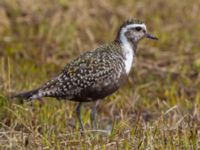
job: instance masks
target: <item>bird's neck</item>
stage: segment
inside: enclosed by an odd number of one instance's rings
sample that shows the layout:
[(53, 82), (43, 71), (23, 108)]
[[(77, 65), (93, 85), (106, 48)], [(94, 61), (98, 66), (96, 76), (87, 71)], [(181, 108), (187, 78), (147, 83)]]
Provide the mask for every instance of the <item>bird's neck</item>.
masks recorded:
[(119, 43), (122, 51), (122, 53), (124, 57), (125, 70), (127, 74), (130, 72), (134, 57), (137, 46), (137, 44), (128, 40), (124, 35), (123, 36), (119, 36), (115, 41)]
[(137, 42), (132, 41), (127, 39), (124, 34), (122, 34), (118, 33), (116, 38), (115, 41), (116, 42), (120, 44), (121, 45), (125, 45), (129, 47), (131, 47), (131, 48), (134, 52), (135, 54), (137, 47)]

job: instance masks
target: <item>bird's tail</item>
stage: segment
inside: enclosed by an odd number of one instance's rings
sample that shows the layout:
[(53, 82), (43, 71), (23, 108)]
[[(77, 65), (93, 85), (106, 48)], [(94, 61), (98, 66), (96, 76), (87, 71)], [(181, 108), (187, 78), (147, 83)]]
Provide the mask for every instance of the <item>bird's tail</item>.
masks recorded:
[(11, 96), (10, 98), (16, 98), (25, 100), (29, 101), (35, 99), (40, 98), (39, 91), (39, 89), (36, 89), (29, 91), (17, 94)]

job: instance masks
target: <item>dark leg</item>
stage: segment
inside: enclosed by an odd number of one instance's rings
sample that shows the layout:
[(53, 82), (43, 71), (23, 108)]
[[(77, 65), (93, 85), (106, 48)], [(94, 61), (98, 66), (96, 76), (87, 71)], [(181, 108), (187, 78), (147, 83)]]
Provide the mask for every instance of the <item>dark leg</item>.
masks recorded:
[(92, 109), (91, 114), (90, 112), (90, 117), (92, 128), (93, 129), (95, 129), (96, 125), (96, 119), (95, 121), (96, 117), (96, 108), (98, 104), (98, 101), (96, 101), (93, 106)]
[(45, 103), (42, 98), (38, 98), (40, 108), (41, 107), (45, 104)]
[(76, 108), (76, 112), (80, 126), (81, 130), (84, 131), (84, 130), (81, 118), (80, 113), (80, 109), (82, 105), (81, 101), (77, 106)]

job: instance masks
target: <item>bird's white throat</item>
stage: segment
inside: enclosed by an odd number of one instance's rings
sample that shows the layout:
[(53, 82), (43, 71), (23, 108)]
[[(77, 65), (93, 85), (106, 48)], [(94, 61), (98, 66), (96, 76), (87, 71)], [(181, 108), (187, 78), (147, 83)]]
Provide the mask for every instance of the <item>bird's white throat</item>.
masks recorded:
[(132, 65), (134, 56), (134, 52), (133, 48), (129, 42), (128, 41), (123, 32), (122, 32), (120, 36), (121, 43), (121, 47), (122, 47), (125, 58), (124, 62), (125, 64), (125, 70), (127, 74), (130, 72)]
[(124, 62), (125, 64), (125, 68), (127, 75), (130, 72), (132, 65), (134, 57), (134, 48), (135, 48), (137, 47), (132, 47), (131, 43), (128, 41), (125, 35), (126, 32), (131, 28), (140, 27), (144, 29), (145, 31), (146, 29), (146, 25), (144, 24), (132, 24), (128, 25), (122, 28), (121, 31), (120, 35), (121, 47), (122, 47), (125, 58)]

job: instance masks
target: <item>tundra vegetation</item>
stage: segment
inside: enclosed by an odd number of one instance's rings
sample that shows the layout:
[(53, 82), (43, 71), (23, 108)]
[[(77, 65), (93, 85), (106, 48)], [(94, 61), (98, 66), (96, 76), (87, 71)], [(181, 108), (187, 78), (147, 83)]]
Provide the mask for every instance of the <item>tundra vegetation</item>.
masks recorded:
[[(199, 40), (200, 34), (200, 0), (170, 0), (166, 1), (160, 0), (151, 1), (147, 0), (113, 0), (109, 1), (105, 0), (98, 1), (90, 0), (77, 0), (73, 1), (65, 0), (0, 0), (0, 7), (0, 149), (99, 149), (195, 149), (200, 148), (200, 44)], [(81, 135), (74, 110), (76, 106), (74, 102), (44, 98), (42, 104), (37, 101), (29, 102), (8, 99), (7, 95), (21, 91), (25, 91), (36, 87), (55, 76), (68, 62), (85, 51), (93, 49), (102, 44), (114, 40), (119, 25), (128, 18), (138, 18), (145, 22), (150, 32), (159, 37), (159, 41), (153, 42), (145, 39), (139, 44), (133, 68), (126, 83), (119, 91), (103, 100), (98, 107), (97, 130), (91, 130), (90, 123), (90, 110), (91, 104), (85, 104), (81, 114), (86, 130)]]

